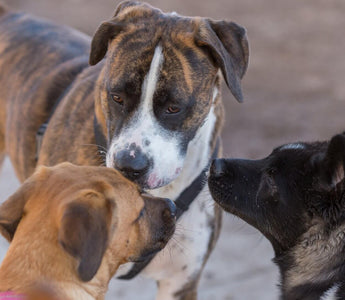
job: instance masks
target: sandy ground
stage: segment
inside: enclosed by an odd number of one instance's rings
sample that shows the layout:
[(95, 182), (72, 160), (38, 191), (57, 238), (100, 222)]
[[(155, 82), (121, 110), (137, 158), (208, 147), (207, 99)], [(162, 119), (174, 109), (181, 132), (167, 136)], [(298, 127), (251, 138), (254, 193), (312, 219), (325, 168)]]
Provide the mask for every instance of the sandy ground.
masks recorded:
[[(177, 0), (173, 1), (161, 0), (152, 0), (152, 4), (166, 11), (176, 11), (181, 14), (206, 16), (216, 19), (232, 19), (247, 28), (251, 48), (250, 65), (243, 83), (245, 98), (245, 104), (237, 104), (228, 91), (224, 88), (224, 101), (227, 111), (227, 119), (223, 136), (225, 142), (224, 153), (227, 157), (259, 158), (269, 153), (273, 147), (290, 141), (328, 139), (334, 134), (345, 130), (345, 38), (344, 34), (345, 22), (345, 2), (341, 0), (288, 0), (219, 0), (207, 1)], [(271, 261), (273, 252), (268, 242), (254, 229), (232, 216), (226, 215), (220, 239), (205, 269), (199, 289), (200, 299), (207, 300), (253, 299), (264, 300), (277, 299), (279, 277), (278, 270)], [(117, 3), (116, 1), (106, 0), (93, 1), (89, 0), (7, 0), (9, 5), (77, 28), (90, 34), (94, 32), (101, 21), (109, 18)], [(155, 284), (141, 277), (130, 282), (112, 280), (107, 299), (154, 299)], [(19, 185), (7, 160), (0, 175), (0, 199), (4, 200)], [(0, 238), (0, 260), (6, 251), (7, 243)]]

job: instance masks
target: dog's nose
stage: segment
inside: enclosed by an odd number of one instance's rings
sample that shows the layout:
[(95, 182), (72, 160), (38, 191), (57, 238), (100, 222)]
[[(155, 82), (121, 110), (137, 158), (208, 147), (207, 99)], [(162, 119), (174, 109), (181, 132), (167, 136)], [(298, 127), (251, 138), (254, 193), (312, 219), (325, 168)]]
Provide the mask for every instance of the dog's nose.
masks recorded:
[(163, 210), (162, 215), (163, 222), (169, 222), (173, 220), (176, 216), (176, 207), (174, 203), (174, 202), (167, 198), (166, 198), (161, 199), (165, 202), (166, 208)]
[(222, 159), (214, 159), (211, 165), (210, 170), (210, 174), (214, 176), (219, 176), (223, 175), (224, 171), (224, 160)]
[(149, 160), (146, 155), (143, 154), (141, 150), (135, 149), (137, 150), (123, 150), (116, 153), (114, 158), (115, 164), (115, 168), (119, 171), (126, 177), (131, 180), (134, 181), (142, 176), (146, 173), (149, 168)]

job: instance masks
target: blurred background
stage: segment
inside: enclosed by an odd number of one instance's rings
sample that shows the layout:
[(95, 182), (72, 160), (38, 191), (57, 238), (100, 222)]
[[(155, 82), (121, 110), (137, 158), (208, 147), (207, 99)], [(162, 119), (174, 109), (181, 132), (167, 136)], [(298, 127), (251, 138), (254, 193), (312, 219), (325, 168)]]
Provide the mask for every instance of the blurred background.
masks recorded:
[[(211, 18), (232, 20), (246, 27), (250, 44), (250, 65), (243, 80), (244, 104), (237, 103), (227, 89), (223, 86), (223, 99), (227, 111), (225, 127), (223, 131), (224, 157), (260, 158), (269, 154), (273, 147), (289, 142), (323, 140), (345, 130), (345, 1), (341, 0), (212, 0), (152, 0), (148, 2), (166, 11), (175, 11), (180, 14), (193, 16), (197, 15)], [(220, 239), (204, 271), (199, 290), (199, 300), (261, 299), (268, 300), (278, 298), (279, 273), (276, 267), (271, 261), (273, 254), (270, 244), (254, 229), (233, 216), (226, 215)], [(3, 0), (12, 8), (32, 13), (78, 29), (92, 35), (101, 21), (109, 19), (119, 2), (108, 0)], [(112, 280), (109, 292), (106, 299), (154, 299), (155, 283), (142, 278), (129, 282)], [(18, 185), (9, 162), (5, 160), (5, 164), (0, 174), (0, 201), (4, 200), (15, 190)], [(7, 249), (7, 243), (0, 238), (0, 260)]]

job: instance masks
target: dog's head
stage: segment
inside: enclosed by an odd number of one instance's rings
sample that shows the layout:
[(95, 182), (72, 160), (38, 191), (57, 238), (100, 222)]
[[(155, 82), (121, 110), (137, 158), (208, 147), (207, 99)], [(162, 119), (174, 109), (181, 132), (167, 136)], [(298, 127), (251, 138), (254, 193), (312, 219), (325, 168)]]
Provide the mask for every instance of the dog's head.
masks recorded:
[(248, 46), (245, 29), (232, 22), (218, 21), (197, 17), (193, 18), (180, 16), (175, 13), (167, 14), (144, 3), (125, 1), (119, 5), (113, 18), (109, 21), (102, 23), (93, 37), (90, 56), (90, 64), (95, 65), (106, 56), (98, 83), (96, 106), (96, 116), (104, 131), (108, 142), (106, 165), (120, 170), (125, 176), (146, 188), (153, 189), (168, 184), (178, 176), (182, 169), (188, 145), (205, 122), (212, 112), (211, 106), (215, 103), (219, 93), (219, 68), (232, 93), (238, 101), (242, 101), (240, 81), (246, 70), (248, 62)]
[(278, 255), (293, 247), (303, 239), (311, 228), (316, 224), (327, 231), (340, 225), (344, 218), (345, 193), (344, 184), (345, 156), (345, 134), (334, 136), (329, 143), (325, 142), (288, 144), (277, 148), (267, 157), (261, 160), (219, 159), (214, 161), (210, 169), (209, 186), (214, 200), (225, 210), (238, 216), (259, 230), (269, 239)]
[[(25, 240), (28, 245), (26, 249), (31, 249), (30, 244), (36, 243), (35, 250), (39, 255), (55, 255), (55, 259), (68, 257), (80, 280), (85, 281), (91, 280), (100, 267), (102, 262), (109, 265), (106, 269), (114, 274), (119, 264), (131, 261), (141, 260), (163, 248), (173, 234), (175, 226), (175, 207), (172, 201), (167, 199), (157, 198), (141, 193), (136, 186), (113, 169), (102, 167), (78, 167), (68, 163), (64, 163), (51, 168), (41, 167), (20, 187), (16, 193), (0, 206), (0, 233), (10, 241), (16, 241), (23, 245)], [(52, 245), (46, 245), (50, 240), (54, 240)]]

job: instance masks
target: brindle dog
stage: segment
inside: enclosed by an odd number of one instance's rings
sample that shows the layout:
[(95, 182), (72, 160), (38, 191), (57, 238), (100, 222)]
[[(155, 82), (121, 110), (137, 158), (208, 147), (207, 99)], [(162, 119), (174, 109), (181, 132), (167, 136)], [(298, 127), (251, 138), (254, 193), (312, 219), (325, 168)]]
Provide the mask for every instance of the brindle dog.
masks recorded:
[[(81, 165), (102, 165), (118, 169), (127, 177), (155, 195), (175, 200), (208, 166), (220, 135), (223, 113), (219, 84), (221, 72), (234, 97), (242, 101), (240, 81), (246, 70), (248, 62), (248, 44), (244, 28), (232, 22), (218, 21), (197, 17), (183, 17), (175, 13), (167, 14), (146, 4), (128, 1), (118, 5), (112, 20), (102, 23), (92, 39), (76, 31), (35, 18), (26, 14), (1, 11), (0, 24), (0, 157), (8, 154), (21, 181), (31, 175), (37, 164), (53, 165), (66, 160)], [(188, 230), (168, 244), (170, 255), (163, 250), (142, 272), (158, 281), (158, 299), (195, 299), (197, 283), (204, 265), (217, 238), (221, 219), (220, 210), (205, 204), (212, 199), (206, 185), (179, 220), (180, 226)], [(37, 130), (49, 119), (37, 163), (36, 156), (37, 147), (35, 137)]]

